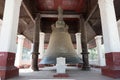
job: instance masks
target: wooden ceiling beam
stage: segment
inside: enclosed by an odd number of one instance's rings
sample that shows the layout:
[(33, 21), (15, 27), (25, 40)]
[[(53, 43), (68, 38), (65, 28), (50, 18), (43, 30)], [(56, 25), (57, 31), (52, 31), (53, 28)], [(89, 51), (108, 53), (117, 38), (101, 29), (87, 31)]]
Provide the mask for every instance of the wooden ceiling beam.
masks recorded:
[(98, 4), (97, 3), (90, 13), (85, 21), (86, 24), (93, 15), (98, 8)]
[[(58, 14), (58, 11), (57, 10), (53, 10), (51, 11), (39, 11), (39, 13), (44, 14)], [(64, 9), (63, 14), (79, 14), (79, 13), (72, 11), (65, 11)], [(82, 13), (81, 12), (81, 14), (82, 14)]]
[[(57, 18), (58, 16), (58, 14), (41, 14), (39, 15), (43, 18)], [(63, 18), (78, 18), (79, 20), (80, 16), (81, 15), (72, 14), (68, 14), (70, 15), (65, 14), (64, 16), (63, 14)]]
[(29, 16), (33, 23), (35, 22), (35, 21), (32, 16), (32, 15), (25, 4), (24, 3), (23, 1), (22, 4), (22, 5), (26, 12)]
[(19, 19), (23, 24), (28, 25), (28, 23), (22, 18)]

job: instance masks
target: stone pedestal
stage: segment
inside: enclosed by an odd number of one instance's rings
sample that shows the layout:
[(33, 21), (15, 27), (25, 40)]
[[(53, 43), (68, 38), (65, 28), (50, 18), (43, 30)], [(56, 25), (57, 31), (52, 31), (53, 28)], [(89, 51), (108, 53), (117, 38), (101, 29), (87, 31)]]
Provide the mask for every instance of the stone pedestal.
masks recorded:
[(15, 54), (16, 53), (6, 52), (0, 52), (0, 77), (3, 79), (10, 78), (16, 76), (18, 76), (19, 72), (19, 69), (14, 66)]
[(105, 54), (106, 62), (106, 67), (102, 68), (102, 74), (110, 77), (116, 78), (120, 78), (120, 52), (116, 53), (118, 52), (113, 52), (111, 53), (107, 53)]
[(66, 72), (66, 62), (65, 58), (61, 57), (60, 57), (56, 59), (58, 60), (57, 61), (56, 68), (57, 74), (54, 75), (54, 77), (69, 77), (68, 73), (67, 75)]
[(57, 59), (57, 64), (56, 65), (57, 73), (66, 73), (66, 62), (65, 58), (61, 57), (60, 57), (58, 58)]

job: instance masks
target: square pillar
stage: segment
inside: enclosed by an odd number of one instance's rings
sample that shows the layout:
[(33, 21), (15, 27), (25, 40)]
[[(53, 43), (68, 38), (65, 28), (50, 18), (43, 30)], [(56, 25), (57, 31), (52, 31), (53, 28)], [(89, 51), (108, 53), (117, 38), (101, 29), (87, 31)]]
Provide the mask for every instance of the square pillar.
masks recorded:
[(97, 50), (98, 56), (98, 60), (99, 66), (105, 66), (105, 62), (104, 53), (102, 51), (102, 36), (101, 35), (97, 35), (95, 38)]
[(15, 61), (15, 66), (19, 68), (20, 68), (22, 60), (22, 54), (24, 41), (25, 37), (22, 35), (18, 35), (18, 40), (17, 51)]
[(77, 33), (75, 34), (76, 38), (76, 44), (77, 48), (76, 48), (78, 56), (81, 58), (82, 58), (81, 52), (82, 53), (81, 40), (81, 33)]
[(115, 0), (98, 0), (98, 2), (100, 10), (101, 19), (102, 25), (103, 37), (104, 41), (105, 51), (106, 67), (105, 66), (102, 70), (102, 74), (113, 78), (120, 78), (120, 41), (119, 37), (117, 24), (115, 12), (113, 1)]
[(42, 59), (44, 52), (44, 45), (45, 33), (44, 32), (40, 32), (39, 35), (39, 54), (40, 52), (39, 58)]
[(18, 67), (17, 69), (14, 65), (15, 58), (16, 48), (16, 40), (18, 25), (19, 18), (20, 8), (22, 0), (5, 0), (5, 7), (4, 11), (3, 20), (1, 31), (0, 40), (0, 77), (3, 79), (12, 78), (10, 77), (18, 76), (19, 74), (19, 72)]

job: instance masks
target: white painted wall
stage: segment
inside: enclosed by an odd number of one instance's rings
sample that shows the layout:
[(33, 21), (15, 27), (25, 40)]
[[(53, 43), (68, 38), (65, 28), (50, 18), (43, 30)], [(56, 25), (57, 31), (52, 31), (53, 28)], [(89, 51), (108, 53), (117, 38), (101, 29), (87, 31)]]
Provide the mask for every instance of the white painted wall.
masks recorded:
[(120, 39), (120, 18), (117, 22), (118, 27), (119, 37)]
[(0, 19), (0, 33), (1, 31), (2, 23), (2, 19)]

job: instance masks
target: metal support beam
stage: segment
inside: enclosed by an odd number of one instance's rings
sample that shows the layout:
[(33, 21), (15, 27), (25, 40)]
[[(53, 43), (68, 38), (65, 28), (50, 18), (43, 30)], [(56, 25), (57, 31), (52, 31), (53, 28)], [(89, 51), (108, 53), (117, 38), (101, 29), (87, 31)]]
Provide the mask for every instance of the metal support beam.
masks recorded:
[(83, 62), (82, 70), (90, 70), (89, 61), (89, 56), (88, 58), (89, 54), (88, 56), (89, 53), (87, 47), (87, 39), (86, 26), (86, 22), (85, 24), (84, 19), (81, 15), (80, 21), (81, 25), (80, 24), (81, 34), (81, 38), (82, 50), (82, 54), (81, 52), (82, 56)]
[(35, 20), (34, 34), (33, 38), (34, 36), (33, 41), (33, 45), (32, 58), (32, 70), (34, 71), (38, 71), (39, 70), (38, 65), (38, 59), (39, 51), (38, 53), (39, 49), (39, 36), (40, 22), (40, 15), (38, 13)]

